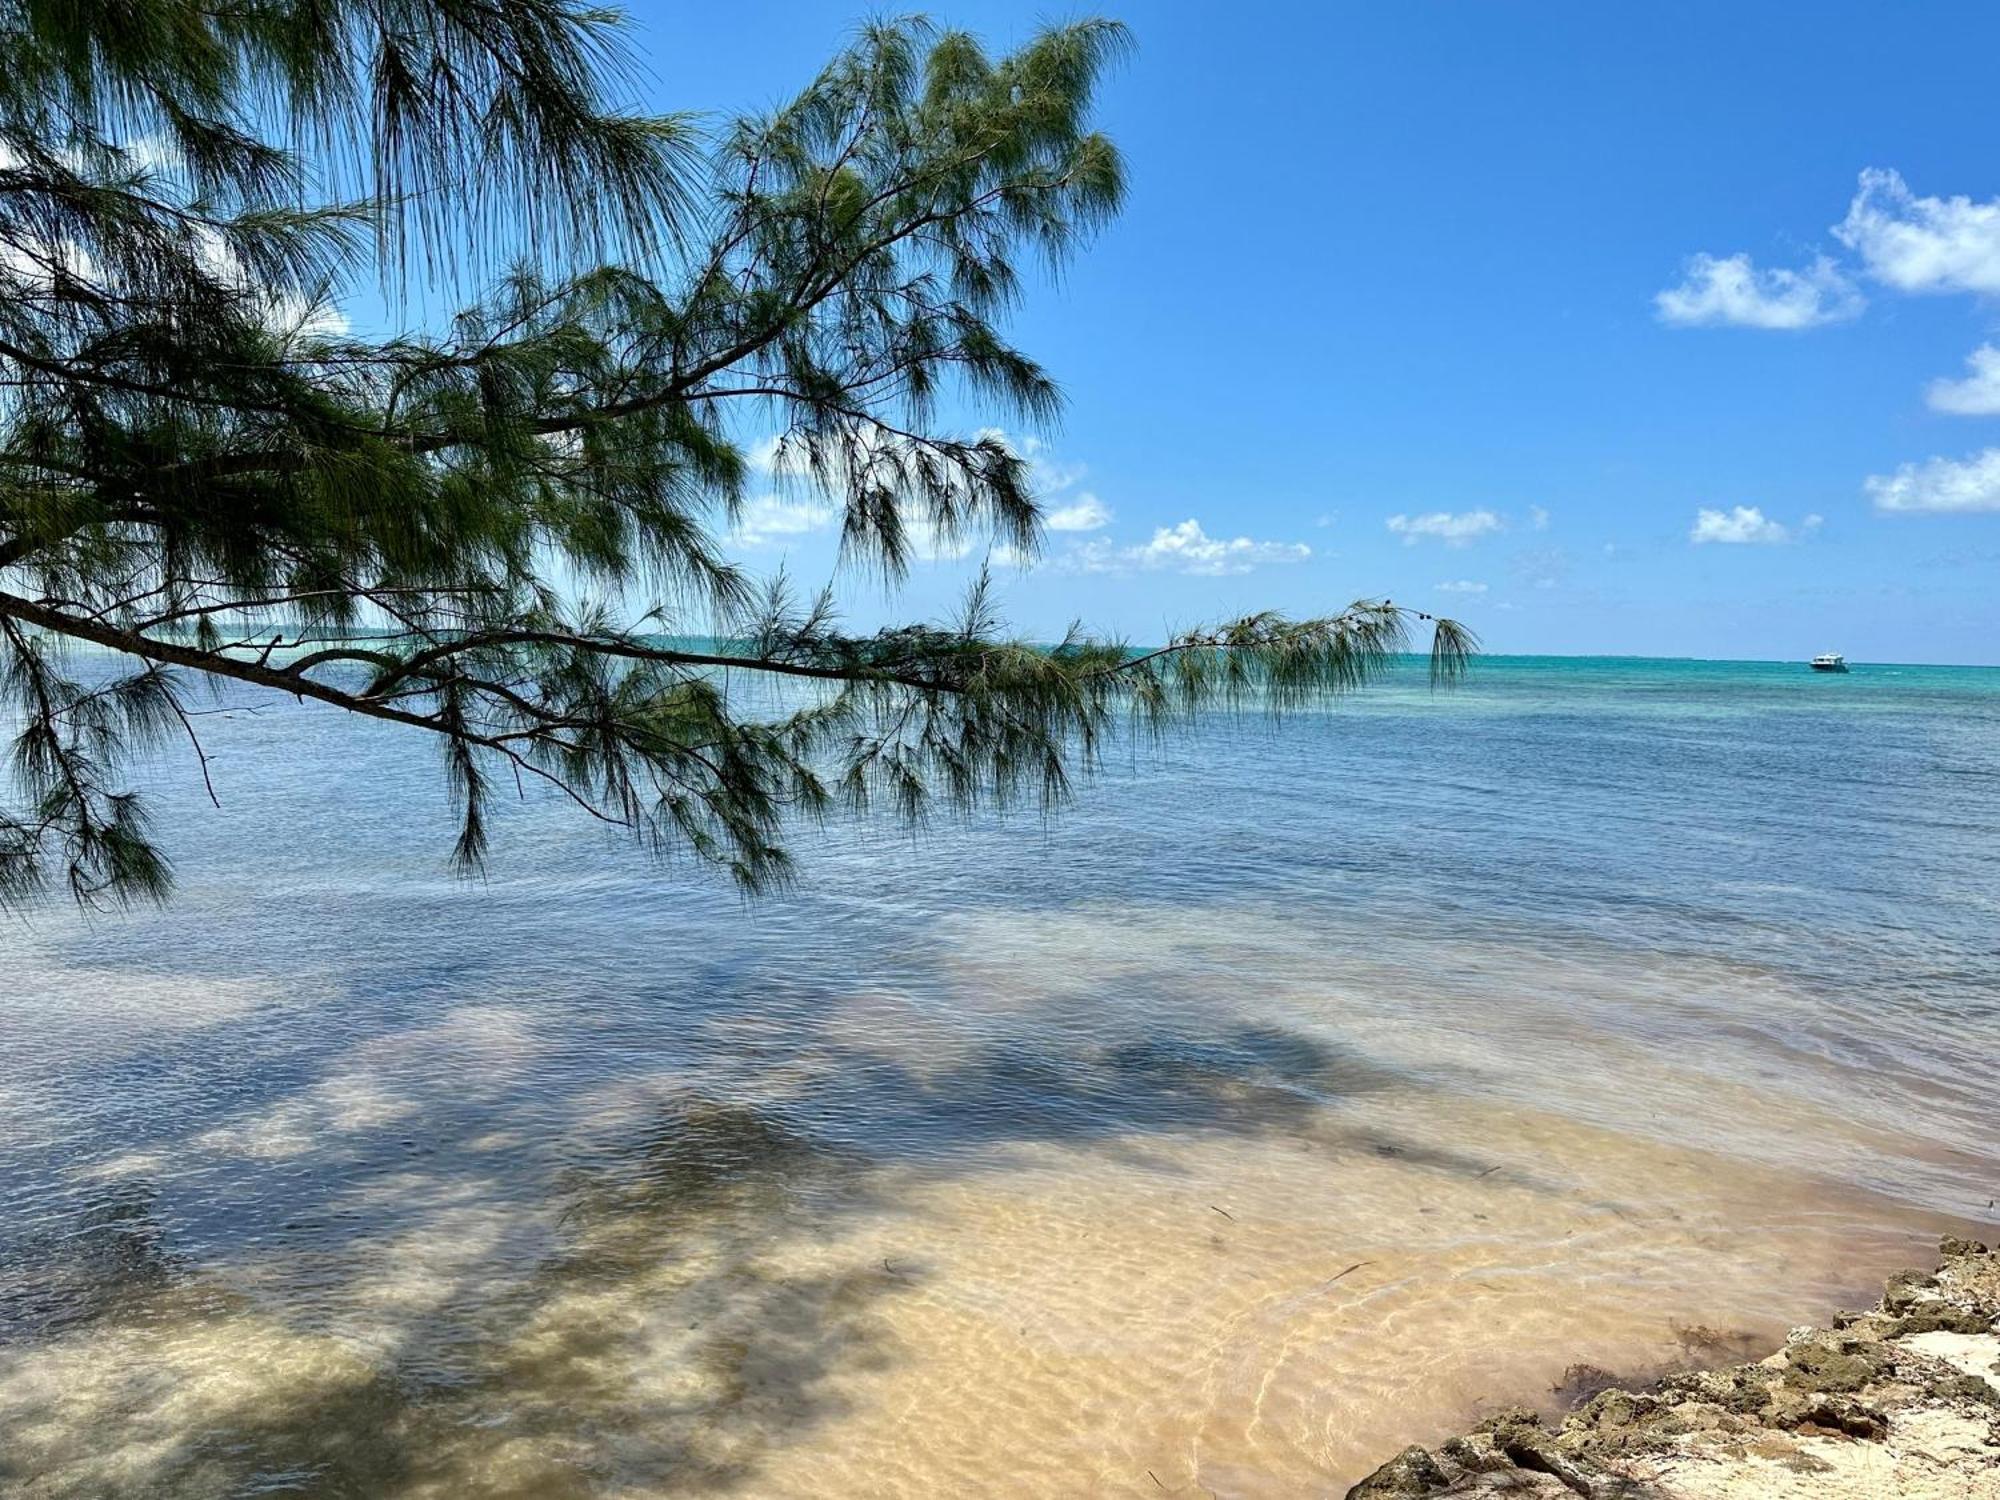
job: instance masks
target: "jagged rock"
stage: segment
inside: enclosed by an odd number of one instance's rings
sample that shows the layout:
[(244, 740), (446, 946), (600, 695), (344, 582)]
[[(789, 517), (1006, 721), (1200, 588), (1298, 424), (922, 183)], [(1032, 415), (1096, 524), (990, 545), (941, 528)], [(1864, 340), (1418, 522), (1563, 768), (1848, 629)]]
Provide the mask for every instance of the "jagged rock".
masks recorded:
[(1897, 1319), (1886, 1328), (1887, 1337), (1896, 1338), (1928, 1332), (1948, 1332), (1974, 1334), (1992, 1331), (1992, 1320), (1982, 1314), (1938, 1300)]
[(1442, 1456), (1453, 1464), (1470, 1473), (1512, 1471), (1512, 1464), (1485, 1433), (1452, 1439), (1439, 1450)]
[(1600, 1493), (1599, 1474), (1594, 1465), (1585, 1464), (1560, 1451), (1540, 1429), (1525, 1429), (1501, 1443), (1502, 1451), (1518, 1468), (1549, 1475), (1586, 1500), (1595, 1500)]
[(2000, 1409), (2000, 1389), (1978, 1375), (1959, 1375), (1942, 1380), (1932, 1385), (1931, 1391), (1940, 1396), (1965, 1399)]
[(1774, 1414), (1773, 1425), (1793, 1430), (1811, 1427), (1863, 1439), (1882, 1439), (1889, 1431), (1887, 1417), (1880, 1410), (1857, 1401), (1836, 1396), (1815, 1396), (1800, 1404)]
[(1450, 1476), (1432, 1455), (1421, 1446), (1412, 1446), (1348, 1490), (1344, 1500), (1421, 1500), (1450, 1484)]
[(1894, 1355), (1878, 1343), (1871, 1344), (1856, 1340), (1842, 1340), (1836, 1344), (1811, 1341), (1793, 1346), (1788, 1352), (1784, 1380), (1787, 1385), (1816, 1392), (1857, 1392), (1894, 1369)]
[(1984, 1361), (2000, 1310), (2000, 1259), (1975, 1240), (1945, 1240), (1939, 1273), (1906, 1272), (1891, 1278), (1875, 1310), (1843, 1316), (1835, 1329), (1795, 1329), (1782, 1350), (1756, 1363), (1668, 1376), (1646, 1391), (1598, 1390), (1554, 1426), (1525, 1407), (1497, 1412), (1432, 1454), (1413, 1447), (1349, 1491), (1349, 1500), (1428, 1500), (1435, 1496), (1585, 1497), (1589, 1500), (1689, 1500), (1696, 1496), (1805, 1495), (1841, 1500), (2000, 1500), (2000, 1368), (1992, 1381), (1968, 1370), (1967, 1359)]
[(1906, 1313), (1921, 1302), (1935, 1298), (1939, 1282), (1935, 1275), (1912, 1270), (1897, 1273), (1887, 1280), (1882, 1299), (1882, 1308), (1891, 1313)]

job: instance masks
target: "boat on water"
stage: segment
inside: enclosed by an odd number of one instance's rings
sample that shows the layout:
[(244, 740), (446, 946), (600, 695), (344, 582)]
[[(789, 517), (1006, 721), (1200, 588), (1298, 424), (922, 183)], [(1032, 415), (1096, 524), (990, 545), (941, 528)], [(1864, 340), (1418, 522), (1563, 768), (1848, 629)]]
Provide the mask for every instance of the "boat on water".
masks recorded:
[(1838, 653), (1823, 653), (1811, 659), (1810, 668), (1817, 672), (1845, 673), (1849, 670), (1843, 655)]

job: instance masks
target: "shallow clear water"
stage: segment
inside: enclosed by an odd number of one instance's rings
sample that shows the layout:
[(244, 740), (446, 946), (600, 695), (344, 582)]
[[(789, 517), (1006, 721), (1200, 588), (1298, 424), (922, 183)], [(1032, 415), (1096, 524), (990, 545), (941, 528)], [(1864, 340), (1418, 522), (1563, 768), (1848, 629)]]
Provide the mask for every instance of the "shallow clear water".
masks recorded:
[(551, 804), (512, 810), (485, 885), (444, 874), (451, 829), (435, 756), (397, 731), (289, 706), (206, 718), (222, 812), (180, 763), (154, 768), (182, 888), (168, 910), (85, 921), (53, 909), (0, 929), (0, 1490), (36, 1495), (1290, 1495), (1336, 1491), (1389, 1453), (1513, 1400), (1552, 1402), (1571, 1364), (1635, 1371), (1747, 1349), (1854, 1297), (1942, 1230), (1994, 1224), (2000, 1181), (2000, 670), (1867, 667), (1830, 679), (1791, 665), (1486, 659), (1453, 695), (1407, 680), (1277, 731), (1252, 718), (1113, 766), (1058, 820), (809, 836), (801, 891), (752, 905), (685, 872), (662, 872)]

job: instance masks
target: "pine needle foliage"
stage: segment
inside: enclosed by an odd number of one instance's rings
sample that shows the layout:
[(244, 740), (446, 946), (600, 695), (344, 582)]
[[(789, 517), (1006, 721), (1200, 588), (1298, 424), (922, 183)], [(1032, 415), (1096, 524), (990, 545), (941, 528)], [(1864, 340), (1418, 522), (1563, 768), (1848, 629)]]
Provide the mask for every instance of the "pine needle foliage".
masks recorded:
[[(461, 820), (455, 860), (480, 865), (494, 796), (540, 782), (662, 853), (687, 852), (759, 890), (787, 878), (787, 822), (883, 805), (916, 822), (933, 809), (1058, 802), (1127, 721), (1158, 732), (1219, 701), (1285, 711), (1361, 687), (1405, 648), (1412, 619), (1430, 621), (1434, 671), (1454, 676), (1472, 647), (1461, 627), (1370, 601), (1309, 621), (1259, 614), (1143, 652), (1077, 631), (1053, 647), (1009, 639), (982, 580), (955, 623), (843, 634), (827, 594), (805, 605), (742, 574), (723, 544), (751, 476), (742, 433), (782, 432), (787, 472), (838, 504), (846, 559), (896, 578), (921, 538), (987, 537), (1027, 553), (1040, 539), (1029, 465), (1001, 438), (948, 431), (943, 407), (1036, 425), (1059, 413), (1056, 383), (1001, 330), (1029, 271), (1056, 272), (1119, 209), (1120, 155), (1092, 125), (1093, 93), (1128, 41), (1111, 21), (1058, 25), (1005, 57), (919, 19), (871, 24), (789, 105), (718, 129), (625, 112), (616, 16), (564, 0), (0, 0), (0, 573), (0, 707), (11, 719), (14, 804), (0, 808), (0, 905), (60, 887), (84, 905), (162, 896), (171, 876), (125, 774), (137, 750), (196, 731), (187, 700), (196, 684), (240, 684), (402, 725), (438, 742)], [(333, 309), (342, 288), (404, 284), (467, 290), (465, 309), (439, 327), (384, 339), (351, 336)], [(80, 643), (136, 666), (79, 672)]]

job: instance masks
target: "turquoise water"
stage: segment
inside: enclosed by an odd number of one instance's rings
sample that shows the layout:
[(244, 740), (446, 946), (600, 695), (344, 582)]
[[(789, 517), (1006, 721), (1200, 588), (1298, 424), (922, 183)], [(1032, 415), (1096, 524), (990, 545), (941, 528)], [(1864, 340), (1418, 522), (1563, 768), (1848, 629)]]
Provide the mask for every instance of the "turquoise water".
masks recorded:
[[(1354, 1468), (1429, 1408), (1444, 1423), (1503, 1363), (1422, 1366), (1416, 1394), (1375, 1379), (1342, 1395), (1341, 1373), (1374, 1368), (1367, 1324), (1328, 1331), (1316, 1364), (1289, 1323), (1239, 1351), (1240, 1320), (1187, 1355), (1224, 1371), (1191, 1397), (1138, 1355), (1091, 1365), (1098, 1438), (1073, 1436), (1078, 1354), (1125, 1326), (1181, 1328), (1142, 1288), (1189, 1303), (1183, 1210), (1220, 1235), (1273, 1308), (1326, 1274), (1298, 1259), (1304, 1238), (1365, 1237), (1374, 1266), (1433, 1231), (1403, 1195), (1433, 1189), (1466, 1226), (1396, 1274), (1416, 1327), (1499, 1263), (1525, 1279), (1510, 1312), (1557, 1371), (1581, 1348), (1638, 1361), (1674, 1318), (1760, 1329), (1862, 1284), (1944, 1222), (1993, 1223), (2000, 1182), (2000, 670), (1858, 664), (1843, 677), (1782, 663), (1485, 658), (1460, 690), (1433, 694), (1416, 670), (1323, 714), (1212, 722), (1155, 750), (1124, 747), (1056, 818), (802, 832), (800, 889), (750, 904), (690, 869), (664, 869), (544, 800), (507, 809), (483, 883), (445, 873), (452, 828), (435, 753), (396, 730), (284, 704), (206, 718), (221, 811), (179, 760), (147, 768), (182, 886), (168, 910), (83, 919), (53, 908), (0, 928), (0, 1421), (37, 1434), (0, 1471), (28, 1493), (940, 1493), (982, 1428), (1062, 1458), (1020, 1493), (1121, 1493), (1122, 1432), (1166, 1432), (1133, 1470), (1230, 1476), (1231, 1494), (1281, 1494)], [(527, 1336), (521, 1298), (571, 1273), (624, 1303), (606, 1348), (650, 1351), (630, 1367), (492, 1354)], [(1073, 1307), (1032, 1276), (1000, 1301), (1063, 1314), (1044, 1338), (1023, 1314), (1024, 1365), (958, 1320), (1060, 1225), (1092, 1293)], [(906, 1451), (874, 1420), (947, 1388), (976, 1353), (983, 1376)], [(833, 1245), (865, 1243), (854, 1264), (891, 1279), (866, 1318), (822, 1286)], [(1280, 1351), (1305, 1413), (1274, 1448), (1264, 1400)], [(1602, 1307), (1561, 1290), (1593, 1255), (1592, 1282), (1632, 1284)], [(660, 1327), (728, 1329), (679, 1364)], [(702, 1386), (721, 1346), (765, 1367)], [(333, 1417), (270, 1416), (301, 1389)], [(1543, 1199), (1474, 1198), (1534, 1179)], [(1151, 1249), (1102, 1249), (1137, 1223)]]

